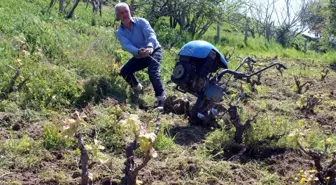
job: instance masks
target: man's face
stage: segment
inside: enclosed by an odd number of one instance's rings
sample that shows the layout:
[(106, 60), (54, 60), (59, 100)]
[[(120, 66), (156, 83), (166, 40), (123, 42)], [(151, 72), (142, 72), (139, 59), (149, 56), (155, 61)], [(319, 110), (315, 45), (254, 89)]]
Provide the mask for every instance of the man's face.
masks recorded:
[(123, 7), (119, 9), (117, 13), (118, 18), (122, 21), (123, 24), (128, 24), (131, 20), (131, 16), (129, 8)]

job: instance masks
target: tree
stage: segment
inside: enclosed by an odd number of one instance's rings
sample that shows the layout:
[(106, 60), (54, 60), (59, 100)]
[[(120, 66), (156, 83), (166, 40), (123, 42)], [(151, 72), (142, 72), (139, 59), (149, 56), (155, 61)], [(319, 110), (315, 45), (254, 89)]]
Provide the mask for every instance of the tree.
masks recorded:
[(224, 8), (227, 2), (236, 2), (240, 0), (233, 1), (223, 0), (167, 0), (163, 1), (153, 0), (145, 0), (141, 2), (145, 5), (145, 4), (149, 4), (149, 6), (138, 6), (140, 7), (144, 7), (142, 12), (146, 12), (146, 16), (150, 21), (154, 25), (160, 17), (169, 17), (170, 27), (175, 29), (178, 24), (181, 32), (185, 31), (191, 34), (192, 38), (200, 38), (208, 29), (212, 24), (222, 21), (221, 17), (222, 18), (225, 13)]
[(325, 52), (334, 45), (336, 45), (335, 37), (336, 33), (335, 29), (336, 25), (336, 1), (334, 0), (314, 0), (308, 4), (308, 8), (306, 13), (305, 14), (302, 18), (301, 22), (302, 22), (308, 26), (309, 30), (315, 34), (315, 36), (320, 38), (318, 42), (318, 46), (319, 46), (316, 50)]
[(87, 0), (87, 7), (90, 2), (92, 6), (92, 10), (95, 14), (96, 13), (99, 11), (100, 16), (102, 16), (102, 0)]
[[(99, 11), (101, 17), (102, 15), (102, 0), (86, 0), (87, 5), (86, 6), (87, 8), (90, 3), (92, 6), (92, 10), (95, 14), (96, 13)], [(64, 4), (64, 0), (54, 0), (50, 0), (49, 7), (48, 6), (48, 11), (50, 11), (56, 3), (56, 1), (60, 2), (59, 3), (59, 13), (61, 14), (65, 12), (69, 4), (71, 4), (71, 1), (67, 1), (67, 3), (65, 7)], [(80, 1), (81, 0), (76, 0), (72, 1), (74, 2), (70, 10), (65, 17), (67, 19), (72, 18), (75, 10), (77, 7)]]
[(275, 5), (276, 1), (274, 0), (267, 0), (267, 2), (263, 1), (258, 2), (260, 3), (256, 3), (253, 5), (251, 5), (251, 12), (252, 16), (256, 18), (255, 23), (255, 27), (260, 37), (262, 35), (268, 40), (266, 41), (270, 41), (272, 34), (272, 27), (274, 27), (274, 22), (273, 17), (275, 13)]
[(321, 37), (322, 35), (323, 30), (326, 28), (327, 24), (327, 1), (323, 0), (316, 0), (318, 1), (313, 1), (308, 4), (307, 10), (304, 15), (301, 18), (302, 23), (307, 25), (310, 31), (314, 33), (316, 37)]
[[(249, 8), (244, 7), (244, 5), (248, 5), (246, 6), (249, 7), (249, 6), (245, 0), (229, 0), (221, 2), (221, 6), (222, 16), (220, 17), (218, 17), (217, 28), (217, 34), (215, 38), (215, 41), (217, 38), (218, 42), (220, 38), (220, 34), (221, 26), (225, 23), (226, 23), (230, 26), (234, 26), (235, 27), (238, 22), (239, 27), (240, 26), (239, 24), (241, 20), (246, 19), (246, 13)], [(244, 28), (248, 28), (247, 32), (251, 31), (252, 29), (251, 29), (250, 25), (246, 25), (245, 23)], [(251, 32), (254, 36), (253, 31)], [(242, 15), (245, 14), (245, 17)], [(249, 22), (251, 21), (246, 20)]]
[(279, 12), (280, 11), (275, 11), (277, 18), (279, 27), (277, 31), (277, 41), (284, 47), (285, 47), (289, 46), (292, 41), (293, 40), (299, 35), (308, 29), (306, 24), (305, 23), (300, 21), (304, 15), (306, 15), (309, 3), (310, 0), (301, 0), (296, 2), (298, 6), (298, 10), (295, 10), (293, 5), (293, 1), (291, 0), (284, 0), (285, 5), (284, 9)]
[(329, 33), (335, 35), (336, 35), (336, 28), (335, 30), (336, 26), (336, 1), (334, 0), (330, 0), (329, 5)]

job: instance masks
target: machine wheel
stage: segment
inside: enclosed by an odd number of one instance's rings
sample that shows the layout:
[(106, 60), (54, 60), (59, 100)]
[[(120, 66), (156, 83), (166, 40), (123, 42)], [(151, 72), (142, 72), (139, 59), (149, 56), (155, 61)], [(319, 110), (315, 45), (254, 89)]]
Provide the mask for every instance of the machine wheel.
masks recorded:
[(173, 78), (178, 79), (182, 78), (184, 76), (185, 72), (186, 71), (184, 66), (181, 64), (179, 64), (175, 66), (173, 73)]

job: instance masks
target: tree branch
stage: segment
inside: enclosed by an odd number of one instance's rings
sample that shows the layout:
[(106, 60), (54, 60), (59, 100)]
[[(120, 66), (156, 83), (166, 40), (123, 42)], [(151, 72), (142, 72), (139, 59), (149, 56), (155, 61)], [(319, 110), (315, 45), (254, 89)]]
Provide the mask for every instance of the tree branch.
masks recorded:
[[(150, 151), (147, 152), (141, 164), (139, 165), (136, 164), (134, 160), (134, 150), (135, 150), (139, 147), (139, 143), (137, 142), (137, 138), (135, 138), (133, 142), (128, 145), (126, 149), (126, 159), (125, 164), (124, 162), (125, 167), (124, 171), (125, 175), (122, 179), (121, 185), (136, 185), (136, 179), (140, 170), (144, 168), (147, 165), (151, 158)], [(160, 117), (160, 113), (158, 113), (156, 120), (156, 127), (154, 132), (156, 136), (157, 135), (161, 128)]]
[(80, 134), (76, 134), (76, 136), (78, 140), (78, 146), (80, 150), (81, 154), (80, 159), (82, 171), (82, 174), (81, 185), (87, 185), (89, 184), (88, 169), (88, 162), (89, 158), (88, 153), (83, 143), (82, 134), (78, 133)]

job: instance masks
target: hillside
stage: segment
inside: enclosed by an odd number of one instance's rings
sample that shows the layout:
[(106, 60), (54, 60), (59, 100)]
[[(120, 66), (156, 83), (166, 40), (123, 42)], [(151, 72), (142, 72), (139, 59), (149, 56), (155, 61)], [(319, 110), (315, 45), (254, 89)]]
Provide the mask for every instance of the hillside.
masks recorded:
[[(80, 3), (73, 19), (65, 19), (54, 10), (46, 11), (50, 1), (44, 0), (22, 1), (0, 0), (0, 7), (0, 144), (0, 184), (6, 185), (23, 184), (80, 184), (81, 179), (80, 156), (77, 141), (74, 137), (64, 137), (64, 128), (80, 117), (81, 121), (79, 126), (85, 146), (89, 153), (88, 168), (93, 184), (120, 184), (123, 175), (126, 147), (134, 138), (133, 128), (126, 120), (137, 114), (136, 122), (140, 121), (150, 131), (154, 130), (158, 112), (145, 108), (154, 102), (153, 91), (146, 72), (141, 72), (136, 75), (145, 87), (145, 94), (139, 97), (134, 96), (129, 88), (119, 74), (119, 69), (131, 56), (121, 49), (114, 35), (114, 14), (112, 6), (104, 6), (102, 17), (91, 12), (84, 3)], [(234, 70), (244, 56), (251, 55), (257, 59), (257, 69), (276, 61), (288, 66), (282, 75), (274, 68), (262, 73), (261, 83), (252, 90), (249, 84), (233, 81), (232, 86), (241, 86), (241, 90), (253, 98), (239, 104), (239, 115), (243, 123), (258, 113), (255, 121), (246, 132), (241, 143), (237, 143), (234, 139), (235, 128), (226, 114), (218, 119), (218, 127), (209, 128), (190, 125), (186, 116), (167, 111), (159, 115), (161, 127), (154, 144), (159, 157), (151, 159), (136, 178), (144, 184), (169, 184), (173, 185), (194, 184), (308, 184), (314, 181), (316, 170), (313, 160), (299, 149), (297, 141), (305, 148), (323, 152), (328, 143), (328, 153), (323, 159), (323, 167), (328, 165), (336, 148), (336, 57), (333, 52), (322, 54), (312, 52), (304, 53), (291, 48), (284, 49), (276, 43), (265, 44), (262, 39), (251, 39), (248, 45), (240, 47), (242, 40), (234, 33), (226, 33), (218, 47), (224, 53), (230, 52), (234, 42), (238, 44), (228, 66)], [(182, 93), (175, 91), (172, 84), (168, 84), (179, 48), (165, 49), (163, 55), (162, 76), (168, 96), (186, 97)], [(295, 80), (301, 84), (307, 83), (299, 94)], [(228, 96), (222, 104), (226, 109), (232, 95)], [(143, 156), (137, 149), (136, 158), (137, 164)], [(188, 93), (188, 99), (193, 103), (195, 98)], [(211, 39), (211, 31), (203, 37)], [(316, 106), (308, 103), (317, 100)]]

